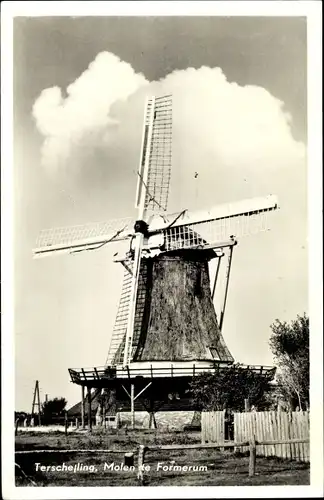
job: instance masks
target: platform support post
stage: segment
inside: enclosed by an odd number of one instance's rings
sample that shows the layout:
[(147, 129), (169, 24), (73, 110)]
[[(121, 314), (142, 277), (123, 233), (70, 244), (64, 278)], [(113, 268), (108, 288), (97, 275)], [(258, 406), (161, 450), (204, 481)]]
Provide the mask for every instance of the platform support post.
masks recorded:
[(106, 402), (104, 399), (102, 410), (102, 423), (103, 423), (105, 430), (106, 428)]
[(154, 412), (152, 409), (149, 414), (150, 415), (149, 418), (149, 428), (152, 429), (152, 428), (157, 429), (157, 425)]
[(135, 427), (135, 416), (134, 399), (134, 384), (131, 384), (131, 417), (131, 421), (132, 429), (136, 428)]
[(85, 429), (85, 387), (83, 386), (81, 386), (81, 423), (82, 429)]
[(92, 419), (91, 402), (91, 389), (88, 385), (87, 391), (88, 401), (88, 429), (91, 433), (92, 429)]
[(67, 436), (68, 422), (67, 410), (66, 412), (65, 410), (64, 417), (64, 424), (65, 436)]

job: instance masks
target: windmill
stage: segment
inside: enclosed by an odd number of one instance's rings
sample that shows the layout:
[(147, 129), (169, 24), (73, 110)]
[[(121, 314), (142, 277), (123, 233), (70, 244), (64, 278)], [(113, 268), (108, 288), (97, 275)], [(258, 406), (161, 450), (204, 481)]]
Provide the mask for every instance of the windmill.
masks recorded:
[[(114, 258), (125, 267), (120, 300), (105, 367), (89, 369), (69, 369), (72, 382), (88, 388), (90, 415), (91, 411), (91, 388), (122, 388), (129, 397), (133, 415), (136, 398), (147, 396), (149, 400), (145, 407), (152, 417), (158, 406), (153, 401), (159, 399), (159, 405), (174, 393), (179, 400), (179, 394), (184, 394), (188, 379), (205, 370), (226, 369), (234, 360), (225, 343), (222, 333), (233, 251), (239, 237), (268, 229), (268, 214), (278, 208), (278, 202), (274, 195), (215, 206), (211, 210), (191, 213), (185, 210), (170, 215), (167, 210), (171, 171), (172, 145), (172, 96), (148, 98), (145, 108), (141, 155), (138, 171), (138, 179), (135, 205), (138, 211), (136, 223), (130, 218), (113, 220), (108, 222), (42, 231), (37, 246), (33, 252), (35, 257), (79, 252), (101, 248), (108, 244), (119, 241), (129, 241), (127, 253)], [(227, 254), (226, 278), (219, 321), (213, 303), (221, 262)], [(216, 258), (217, 262), (213, 285), (210, 281), (209, 261)], [(272, 367), (252, 367), (262, 372)], [(83, 410), (84, 412), (84, 392), (82, 392)]]

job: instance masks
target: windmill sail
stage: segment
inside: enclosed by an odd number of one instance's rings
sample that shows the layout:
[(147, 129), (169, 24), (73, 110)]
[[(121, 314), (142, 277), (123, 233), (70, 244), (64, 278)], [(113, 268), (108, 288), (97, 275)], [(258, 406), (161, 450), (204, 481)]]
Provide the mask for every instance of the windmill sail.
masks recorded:
[(171, 96), (155, 97), (153, 112), (154, 116), (149, 156), (149, 166), (146, 186), (144, 207), (146, 211), (153, 212), (167, 211), (167, 207), (171, 174), (172, 152), (172, 100)]
[[(127, 328), (129, 313), (131, 289), (131, 282), (132, 276), (131, 271), (133, 267), (133, 261), (127, 261), (127, 267), (130, 269), (125, 269), (123, 280), (122, 289), (117, 312), (108, 354), (105, 365), (118, 365), (123, 363), (125, 343)], [(147, 296), (147, 260), (142, 258), (137, 291), (136, 311), (134, 325), (134, 330), (132, 344), (131, 356), (133, 356), (137, 346), (140, 335)]]
[(127, 263), (127, 267), (124, 272), (122, 288), (116, 317), (114, 326), (107, 359), (105, 365), (117, 364), (122, 364), (124, 353), (124, 344), (129, 312), (130, 295), (133, 263), (130, 259)]
[(121, 218), (103, 222), (99, 222), (73, 226), (47, 229), (41, 231), (33, 251), (34, 258), (52, 255), (71, 253), (88, 249), (94, 249), (109, 243), (129, 239), (133, 231), (133, 218)]
[(269, 229), (269, 213), (278, 208), (278, 202), (276, 196), (267, 196), (267, 197), (251, 199), (229, 204), (220, 205), (208, 211), (189, 214), (185, 212), (178, 214), (169, 215), (163, 229), (165, 241), (165, 251), (178, 250), (176, 249), (211, 248), (215, 247), (219, 243), (228, 241), (231, 236), (240, 237), (255, 234), (261, 231), (265, 231)]
[[(139, 209), (139, 218), (145, 218), (146, 214), (159, 212), (167, 210), (168, 196), (171, 172), (172, 122), (172, 100), (171, 95), (148, 99), (145, 111), (142, 144), (142, 150), (138, 174), (138, 181), (135, 206)], [(142, 327), (147, 296), (147, 262), (144, 258), (139, 260), (139, 267), (138, 280), (134, 280), (132, 285), (132, 275), (125, 273), (122, 288), (122, 294), (113, 331), (107, 360), (105, 364), (118, 364), (131, 360), (136, 350)], [(136, 299), (134, 305), (131, 296), (134, 292)], [(131, 336), (126, 335), (128, 329), (132, 329)], [(124, 312), (120, 320), (120, 310)], [(127, 301), (128, 307), (123, 307)], [(129, 318), (132, 313), (133, 318)]]

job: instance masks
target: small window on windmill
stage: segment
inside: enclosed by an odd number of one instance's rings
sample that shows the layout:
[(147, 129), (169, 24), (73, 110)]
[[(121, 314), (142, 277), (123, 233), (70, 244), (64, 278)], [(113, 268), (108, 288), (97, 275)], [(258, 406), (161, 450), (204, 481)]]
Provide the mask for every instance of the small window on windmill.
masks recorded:
[(218, 360), (220, 359), (218, 352), (216, 348), (217, 347), (210, 346), (209, 349), (211, 354), (213, 358), (213, 359)]

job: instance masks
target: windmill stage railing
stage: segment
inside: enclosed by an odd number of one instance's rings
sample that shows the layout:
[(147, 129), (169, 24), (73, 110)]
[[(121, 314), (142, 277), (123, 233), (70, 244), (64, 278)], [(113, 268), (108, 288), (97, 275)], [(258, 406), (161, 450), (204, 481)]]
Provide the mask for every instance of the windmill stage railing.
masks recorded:
[[(191, 363), (187, 365), (183, 364), (180, 367), (171, 363), (167, 366), (154, 366), (152, 363), (142, 367), (122, 366), (116, 366), (85, 368), (70, 368), (69, 371), (72, 382), (81, 385), (98, 385), (102, 386), (106, 382), (113, 381), (117, 379), (136, 378), (151, 378), (194, 377), (204, 372), (216, 372), (225, 370), (232, 364), (227, 362), (211, 363), (201, 364)], [(273, 366), (255, 365), (243, 365), (242, 367), (255, 373), (264, 374), (275, 370)]]

